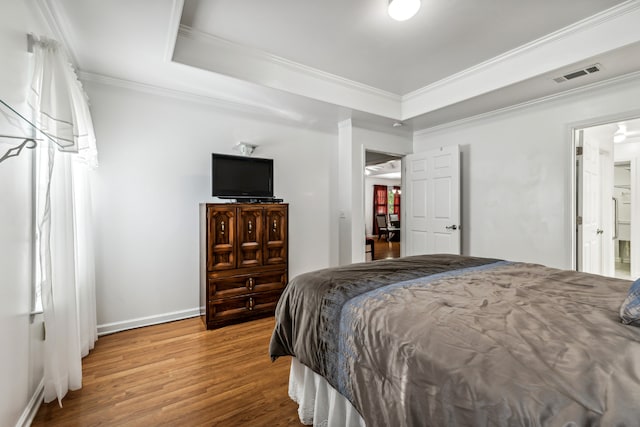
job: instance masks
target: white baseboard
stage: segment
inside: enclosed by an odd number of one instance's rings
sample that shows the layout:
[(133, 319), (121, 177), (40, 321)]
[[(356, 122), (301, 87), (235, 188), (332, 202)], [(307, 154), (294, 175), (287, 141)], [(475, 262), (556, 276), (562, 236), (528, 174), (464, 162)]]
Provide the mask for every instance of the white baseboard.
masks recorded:
[(191, 309), (167, 313), (128, 320), (98, 325), (98, 336), (105, 335), (126, 330), (163, 323), (200, 316), (200, 307)]
[(30, 427), (34, 419), (43, 400), (44, 379), (42, 379), (31, 398), (28, 404), (25, 408), (21, 416), (16, 424), (16, 427)]

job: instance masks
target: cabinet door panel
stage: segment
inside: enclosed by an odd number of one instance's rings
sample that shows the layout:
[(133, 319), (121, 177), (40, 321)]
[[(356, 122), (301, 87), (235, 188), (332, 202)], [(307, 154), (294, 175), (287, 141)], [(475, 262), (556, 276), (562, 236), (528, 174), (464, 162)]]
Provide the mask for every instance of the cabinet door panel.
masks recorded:
[(239, 214), (237, 234), (238, 240), (238, 259), (237, 268), (253, 267), (262, 265), (263, 255), (262, 253), (263, 249), (263, 208), (260, 206), (244, 206), (238, 209)]
[(228, 322), (235, 318), (238, 319), (259, 315), (273, 314), (280, 296), (281, 291), (270, 292), (253, 294), (220, 300), (214, 300), (209, 302), (209, 308), (211, 315), (210, 321), (214, 324)]
[(264, 265), (287, 264), (287, 230), (288, 226), (287, 217), (287, 205), (277, 205), (275, 206), (270, 206), (265, 209), (266, 223), (266, 238), (264, 252)]
[(267, 273), (251, 274), (227, 277), (213, 278), (209, 278), (209, 299), (221, 299), (249, 294), (252, 293), (265, 292), (284, 289), (287, 282), (287, 276), (286, 271), (281, 270)]
[(236, 218), (236, 211), (235, 207), (218, 206), (209, 206), (207, 210), (208, 224), (208, 229), (207, 242), (208, 248), (207, 267), (209, 271), (223, 270), (232, 269), (236, 267), (235, 253), (234, 246)]

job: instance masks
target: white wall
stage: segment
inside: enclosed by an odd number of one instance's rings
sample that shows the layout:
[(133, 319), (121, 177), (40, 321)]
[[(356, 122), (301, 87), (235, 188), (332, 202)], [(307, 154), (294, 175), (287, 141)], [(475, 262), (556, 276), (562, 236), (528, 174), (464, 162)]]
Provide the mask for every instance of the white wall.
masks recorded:
[(343, 265), (352, 263), (352, 249), (353, 245), (351, 233), (352, 228), (353, 188), (351, 184), (353, 180), (353, 163), (352, 132), (353, 128), (351, 120), (346, 120), (339, 123), (338, 127), (339, 129), (338, 170), (338, 178), (339, 184), (338, 197), (339, 213), (337, 218), (339, 223), (339, 264)]
[(572, 202), (575, 196), (572, 187), (572, 143), (570, 132), (571, 127), (604, 122), (640, 112), (640, 77), (623, 79), (605, 86), (601, 86), (479, 118), (418, 133), (414, 137), (414, 148), (416, 152), (454, 144), (461, 145), (463, 253), (472, 255), (504, 258), (512, 260), (536, 262), (560, 268), (572, 268)]
[(95, 182), (97, 301), (99, 331), (104, 332), (197, 313), (199, 304), (199, 203), (212, 202), (210, 182), (210, 158), (212, 152), (236, 154), (232, 149), (236, 142), (243, 141), (259, 145), (252, 156), (274, 158), (274, 194), (289, 204), (289, 278), (304, 272), (337, 264), (337, 226), (330, 220), (337, 217), (335, 187), (337, 134), (328, 134), (289, 125), (244, 117), (236, 112), (228, 113), (211, 105), (93, 82), (84, 82), (90, 98), (100, 160)]
[(401, 179), (391, 179), (377, 178), (374, 176), (365, 176), (364, 180), (365, 184), (364, 193), (364, 210), (365, 214), (364, 218), (366, 234), (371, 236), (373, 233), (373, 185), (382, 185), (390, 187), (397, 186), (401, 186)]
[[(28, 419), (30, 409), (35, 409), (34, 404), (43, 375), (42, 315), (30, 317), (33, 285), (33, 195), (33, 152), (25, 149), (20, 156), (8, 159), (0, 164), (0, 341), (0, 426), (12, 426), (23, 423)], [(0, 56), (2, 63), (0, 70), (0, 98), (23, 113), (27, 114), (24, 102), (30, 77), (30, 63), (31, 55), (27, 53), (26, 34), (32, 32), (43, 34), (43, 28), (33, 14), (31, 1), (23, 2), (2, 0), (0, 8)], [(17, 134), (17, 130), (7, 126), (4, 117), (0, 115), (0, 134)], [(17, 142), (0, 138), (0, 157)]]

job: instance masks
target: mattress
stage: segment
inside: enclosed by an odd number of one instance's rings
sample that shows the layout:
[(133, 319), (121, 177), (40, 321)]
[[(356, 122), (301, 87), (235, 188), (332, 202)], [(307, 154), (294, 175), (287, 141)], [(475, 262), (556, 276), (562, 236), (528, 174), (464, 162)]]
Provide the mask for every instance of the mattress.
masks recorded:
[(640, 415), (640, 328), (620, 324), (617, 312), (631, 282), (622, 280), (550, 268), (540, 265), (452, 255), (429, 255), (333, 268), (301, 275), (292, 280), (279, 301), (270, 349), (271, 358), (290, 355), (322, 378), (353, 405), (368, 426), (428, 426), (593, 425), (639, 425)]

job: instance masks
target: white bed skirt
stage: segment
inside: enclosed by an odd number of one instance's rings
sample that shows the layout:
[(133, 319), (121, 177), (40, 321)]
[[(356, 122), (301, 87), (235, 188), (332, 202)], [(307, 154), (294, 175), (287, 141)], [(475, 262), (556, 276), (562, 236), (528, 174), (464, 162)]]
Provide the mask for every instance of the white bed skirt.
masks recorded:
[(322, 377), (292, 357), (289, 382), (289, 397), (299, 405), (298, 412), (300, 420), (304, 425), (312, 425), (318, 427), (365, 427), (365, 422), (349, 401), (337, 391)]

